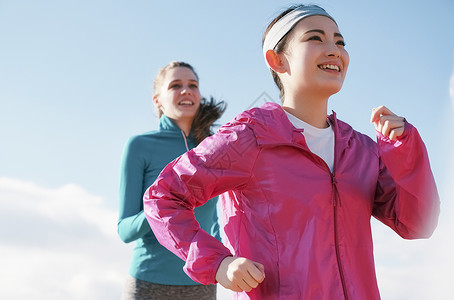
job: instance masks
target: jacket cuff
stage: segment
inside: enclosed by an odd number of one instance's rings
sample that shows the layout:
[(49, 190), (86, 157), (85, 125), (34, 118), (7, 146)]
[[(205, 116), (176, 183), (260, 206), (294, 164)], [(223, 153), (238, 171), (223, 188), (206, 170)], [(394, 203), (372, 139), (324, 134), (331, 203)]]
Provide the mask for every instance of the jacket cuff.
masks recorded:
[(228, 256), (232, 256), (231, 252), (220, 242), (215, 238), (208, 234), (203, 230), (199, 230), (195, 237), (193, 239), (186, 259), (186, 263), (183, 269), (188, 276), (195, 281), (204, 284), (216, 284), (216, 273), (223, 259)]
[(377, 142), (383, 142), (391, 144), (397, 147), (397, 146), (401, 145), (403, 141), (407, 138), (414, 127), (412, 124), (410, 124), (404, 117), (404, 131), (396, 140), (392, 140), (388, 137), (385, 137), (381, 132), (377, 131), (376, 132), (377, 138)]

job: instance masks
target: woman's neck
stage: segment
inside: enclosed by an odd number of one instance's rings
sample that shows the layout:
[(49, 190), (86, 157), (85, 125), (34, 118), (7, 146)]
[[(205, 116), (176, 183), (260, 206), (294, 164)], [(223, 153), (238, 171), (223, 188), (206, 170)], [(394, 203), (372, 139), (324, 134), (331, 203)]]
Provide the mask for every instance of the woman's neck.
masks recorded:
[(181, 119), (179, 120), (174, 120), (177, 126), (184, 132), (186, 136), (189, 136), (189, 134), (191, 130), (192, 120)]
[(298, 97), (293, 97), (289, 96), (284, 98), (283, 104), (282, 106), (285, 111), (291, 114), (301, 120), (317, 128), (328, 128), (327, 117), (327, 108), (328, 98), (318, 98), (304, 97), (306, 98)]

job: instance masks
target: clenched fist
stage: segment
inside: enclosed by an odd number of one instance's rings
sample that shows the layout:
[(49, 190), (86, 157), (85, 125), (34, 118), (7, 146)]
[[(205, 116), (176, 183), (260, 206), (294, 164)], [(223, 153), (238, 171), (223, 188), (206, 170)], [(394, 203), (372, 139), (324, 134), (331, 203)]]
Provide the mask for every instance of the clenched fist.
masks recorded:
[(228, 256), (221, 263), (216, 274), (216, 280), (224, 287), (233, 291), (238, 292), (244, 291), (248, 292), (257, 287), (265, 278), (264, 266), (258, 263), (245, 258)]
[(403, 134), (405, 125), (405, 118), (395, 115), (394, 113), (384, 106), (381, 106), (373, 109), (371, 116), (371, 123), (374, 123), (376, 130), (384, 136), (390, 138), (388, 139), (394, 140), (398, 137)]

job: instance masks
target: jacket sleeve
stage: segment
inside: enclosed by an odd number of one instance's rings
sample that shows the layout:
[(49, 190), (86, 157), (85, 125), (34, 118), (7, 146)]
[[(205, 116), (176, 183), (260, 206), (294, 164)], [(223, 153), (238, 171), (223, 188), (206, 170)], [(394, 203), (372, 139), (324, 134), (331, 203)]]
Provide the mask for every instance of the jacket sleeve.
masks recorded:
[(141, 148), (140, 141), (137, 137), (132, 137), (127, 143), (124, 150), (121, 164), (120, 177), (119, 202), (119, 218), (117, 227), (118, 233), (123, 242), (128, 243), (138, 239), (151, 231), (143, 211), (143, 177), (145, 166), (144, 158), (140, 153)]
[(184, 270), (192, 279), (203, 284), (211, 284), (216, 283), (215, 276), (220, 263), (226, 257), (232, 255), (228, 249), (219, 241), (201, 229), (194, 216), (193, 208), (202, 205), (209, 199), (229, 190), (240, 190), (246, 186), (251, 177), (251, 173), (257, 152), (256, 141), (253, 132), (246, 125), (229, 123), (219, 129), (216, 134), (206, 139), (197, 147), (181, 156), (166, 166), (152, 186), (144, 194), (144, 206), (145, 214), (154, 233), (160, 243), (186, 262)]
[(406, 122), (403, 135), (397, 140), (393, 141), (377, 132), (378, 149), (380, 157), (380, 171), (373, 211), (373, 215), (379, 220), (390, 227), (402, 237), (406, 239), (427, 238), (431, 236), (437, 225), (440, 208), (440, 202), (434, 178), (430, 167), (428, 155), (424, 144), (416, 128)]

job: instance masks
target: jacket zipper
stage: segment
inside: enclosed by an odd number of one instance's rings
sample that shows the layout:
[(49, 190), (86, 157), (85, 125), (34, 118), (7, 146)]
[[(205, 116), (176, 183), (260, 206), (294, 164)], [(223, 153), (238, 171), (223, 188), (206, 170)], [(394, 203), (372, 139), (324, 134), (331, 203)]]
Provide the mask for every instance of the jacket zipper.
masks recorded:
[(190, 151), (188, 147), (187, 139), (185, 134), (183, 130), (180, 130), (182, 134), (185, 144), (185, 146), (188, 152)]
[[(343, 270), (341, 262), (339, 246), (338, 227), (338, 206), (341, 206), (341, 202), (339, 197), (336, 196), (338, 195), (337, 188), (337, 181), (335, 177), (336, 163), (337, 162), (336, 155), (336, 150), (337, 142), (336, 144), (337, 136), (337, 126), (334, 126), (335, 143), (334, 148), (334, 153), (333, 170), (331, 171), (328, 165), (321, 159), (328, 170), (331, 178), (332, 188), (332, 199), (333, 207), (334, 215), (333, 213), (334, 229), (334, 235), (335, 249), (338, 268), (342, 286), (345, 300), (349, 299), (347, 291), (345, 279)], [(309, 152), (313, 155), (319, 157), (310, 151)], [(337, 125), (335, 121), (331, 124)]]
[[(330, 175), (332, 187), (332, 202), (334, 214), (333, 213), (334, 229), (334, 235), (335, 249), (338, 268), (342, 286), (345, 300), (349, 299), (347, 291), (345, 279), (343, 270), (341, 262), (339, 246), (338, 227), (338, 209), (342, 204), (340, 198), (338, 197), (337, 186), (337, 181), (335, 176), (336, 164), (336, 145), (335, 143), (334, 155), (333, 170), (331, 171), (328, 165), (321, 159), (322, 163), (327, 169)], [(313, 156), (319, 157), (316, 155), (309, 151)], [(336, 130), (335, 135), (336, 137)]]
[(341, 199), (338, 197), (337, 182), (335, 175), (337, 162), (337, 149), (338, 145), (337, 140), (337, 127), (336, 120), (330, 122), (332, 123), (334, 130), (334, 142), (335, 140), (334, 149), (334, 156), (333, 167), (332, 172), (327, 165), (330, 174), (332, 186), (332, 195), (333, 207), (334, 235), (335, 249), (338, 268), (342, 286), (345, 300), (349, 299), (347, 291), (344, 273), (341, 261), (339, 246), (338, 227), (338, 207), (342, 206)]
[(333, 200), (334, 220), (334, 232), (335, 248), (338, 267), (342, 285), (344, 296), (346, 300), (348, 300), (348, 296), (346, 288), (345, 277), (344, 279), (344, 274), (341, 262), (339, 246), (338, 235), (338, 208), (341, 204), (337, 196), (337, 182), (334, 173), (334, 167), (333, 169), (333, 173), (330, 172), (332, 185)]

